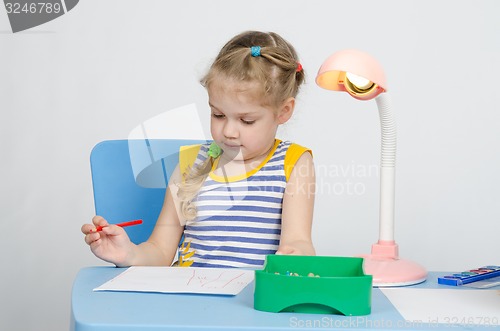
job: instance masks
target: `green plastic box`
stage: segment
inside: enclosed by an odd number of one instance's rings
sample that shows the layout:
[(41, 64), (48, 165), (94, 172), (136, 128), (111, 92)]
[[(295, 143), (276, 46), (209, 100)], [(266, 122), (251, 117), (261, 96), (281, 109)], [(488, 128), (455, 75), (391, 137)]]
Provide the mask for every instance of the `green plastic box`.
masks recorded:
[[(274, 312), (287, 312), (333, 314), (340, 314), (348, 316), (369, 315), (371, 311), (372, 276), (364, 274), (362, 267), (364, 259), (355, 257), (305, 256), (277, 255), (267, 255), (263, 270), (255, 270), (254, 308), (261, 311)], [(310, 273), (320, 277), (310, 277)], [(288, 274), (299, 274), (294, 276)]]

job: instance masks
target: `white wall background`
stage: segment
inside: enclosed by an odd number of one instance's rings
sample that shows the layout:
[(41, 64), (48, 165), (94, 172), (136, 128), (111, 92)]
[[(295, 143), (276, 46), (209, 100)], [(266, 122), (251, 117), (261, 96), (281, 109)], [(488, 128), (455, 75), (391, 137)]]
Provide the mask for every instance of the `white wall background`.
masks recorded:
[(498, 82), (500, 75), (500, 3), (496, 1), (429, 1), (342, 1), (252, 0), (168, 1), (82, 0), (73, 10), (58, 19), (22, 33), (12, 34), (4, 8), (0, 8), (0, 171), (1, 238), (0, 330), (67, 330), (69, 323), (71, 284), (80, 267), (105, 264), (95, 258), (84, 243), (79, 227), (94, 215), (88, 156), (92, 147), (101, 140), (125, 138), (136, 125), (170, 109), (194, 102), (207, 119), (206, 93), (197, 81), (222, 44), (235, 34), (250, 29), (279, 32), (296, 46), (309, 79), (301, 94), (294, 119), (281, 130), (281, 136), (313, 148), (318, 169), (318, 189), (314, 225), (314, 241), (319, 255), (349, 255), (367, 253), (378, 237), (378, 174), (372, 170), (379, 162), (380, 131), (375, 102), (358, 102), (345, 94), (329, 92), (316, 86), (313, 79), (323, 60), (332, 52), (346, 48), (358, 48), (373, 54), (385, 67), (398, 125), (398, 145), (396, 211), (396, 237), (402, 257), (416, 260), (430, 270), (458, 271), (486, 264), (499, 264), (500, 196), (500, 122)]

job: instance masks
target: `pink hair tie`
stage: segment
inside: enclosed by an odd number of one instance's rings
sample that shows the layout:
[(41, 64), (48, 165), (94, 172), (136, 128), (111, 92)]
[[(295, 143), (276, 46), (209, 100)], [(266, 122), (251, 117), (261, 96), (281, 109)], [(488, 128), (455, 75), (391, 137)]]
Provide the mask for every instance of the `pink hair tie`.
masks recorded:
[(297, 62), (297, 65), (296, 72), (298, 72), (302, 71), (303, 68), (300, 62)]

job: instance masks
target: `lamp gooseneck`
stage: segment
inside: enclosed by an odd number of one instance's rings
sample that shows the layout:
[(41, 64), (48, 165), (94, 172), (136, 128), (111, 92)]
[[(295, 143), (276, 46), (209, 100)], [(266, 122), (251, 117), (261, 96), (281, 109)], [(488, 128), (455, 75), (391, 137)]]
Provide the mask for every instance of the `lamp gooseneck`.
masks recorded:
[(394, 220), (395, 198), (395, 174), (396, 152), (396, 128), (395, 117), (391, 105), (391, 101), (388, 93), (382, 93), (375, 99), (377, 104), (380, 118), (381, 130), (381, 148), (380, 189), (380, 215), (379, 220), (380, 224), (379, 229), (379, 240), (385, 242), (394, 241)]

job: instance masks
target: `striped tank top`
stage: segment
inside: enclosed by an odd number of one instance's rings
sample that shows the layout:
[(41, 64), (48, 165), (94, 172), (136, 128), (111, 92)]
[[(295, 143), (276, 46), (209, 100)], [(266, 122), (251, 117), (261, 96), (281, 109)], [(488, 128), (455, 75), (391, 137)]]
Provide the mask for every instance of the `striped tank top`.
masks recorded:
[[(279, 246), (281, 229), (282, 203), (287, 181), (294, 165), (304, 152), (309, 150), (299, 145), (276, 139), (274, 146), (265, 160), (255, 169), (245, 175), (234, 177), (226, 177), (218, 176), (211, 172), (193, 202), (197, 210), (197, 217), (193, 220), (186, 223), (184, 231), (184, 241), (180, 251), (183, 266), (210, 267), (233, 267), (258, 268), (262, 266), (266, 255), (275, 253)], [(196, 165), (206, 160), (209, 144), (195, 146), (196, 160), (186, 160), (181, 148), (180, 164), (181, 170), (187, 168), (186, 163)]]

